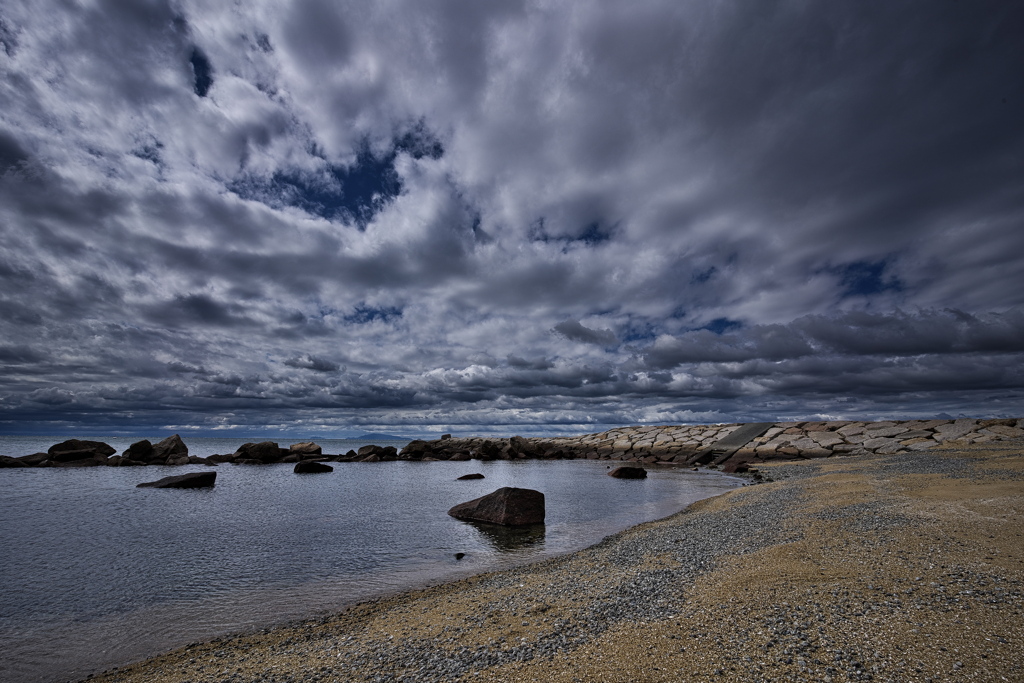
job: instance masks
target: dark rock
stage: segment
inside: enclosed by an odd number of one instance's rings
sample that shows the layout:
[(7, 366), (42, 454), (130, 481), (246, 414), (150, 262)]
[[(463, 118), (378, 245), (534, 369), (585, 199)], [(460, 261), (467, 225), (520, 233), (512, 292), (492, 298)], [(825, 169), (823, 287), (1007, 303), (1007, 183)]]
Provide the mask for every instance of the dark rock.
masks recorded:
[(25, 462), (17, 458), (9, 456), (0, 456), (0, 468), (24, 468), (30, 466)]
[(746, 462), (727, 462), (722, 468), (722, 473), (745, 473), (749, 471), (750, 467)]
[(294, 473), (327, 473), (335, 471), (333, 467), (319, 462), (311, 461), (303, 461), (295, 463)]
[(115, 454), (116, 450), (107, 444), (102, 442), (72, 439), (51, 446), (48, 450), (49, 459), (57, 463), (94, 458), (104, 459), (108, 456)]
[(232, 462), (237, 458), (237, 454), (214, 454), (207, 457), (206, 460), (210, 463), (217, 464), (215, 463)]
[(159, 462), (164, 461), (168, 464), (176, 464), (170, 462), (171, 458), (176, 458), (180, 459), (183, 455), (186, 459), (189, 453), (187, 445), (183, 442), (177, 433), (164, 439), (153, 446), (152, 452), (148, 460), (151, 462)]
[(469, 451), (464, 450), (460, 450), (453, 453), (448, 459), (450, 461), (467, 461), (471, 459), (471, 455)]
[(471, 457), (486, 461), (497, 459), (501, 453), (501, 449), (498, 445), (491, 441), (485, 440), (473, 451), (471, 453)]
[(216, 472), (198, 472), (181, 475), (166, 477), (153, 482), (140, 483), (136, 487), (169, 488), (201, 488), (214, 486), (217, 474)]
[(217, 462), (212, 462), (205, 458), (200, 457), (196, 456), (188, 456), (188, 464), (195, 464), (212, 466), (216, 466)]
[(448, 440), (452, 438), (452, 435), (450, 434), (443, 434), (440, 438), (440, 440)]
[(512, 526), (544, 523), (545, 505), (544, 494), (538, 491), (511, 487), (503, 487), (493, 492), (473, 500), (456, 505), (449, 510), (448, 514), (456, 519)]
[(113, 467), (120, 466), (124, 456), (118, 455), (114, 455), (107, 459), (104, 463), (105, 465)]
[(312, 442), (302, 442), (300, 443), (292, 444), (289, 449), (290, 454), (296, 454), (300, 456), (309, 455), (322, 455), (322, 447)]
[(15, 458), (29, 466), (37, 466), (41, 464), (45, 461), (49, 460), (49, 455), (41, 452)]
[(454, 556), (456, 560), (460, 560), (464, 558), (465, 557), (465, 553), (459, 552), (454, 554)]
[(382, 447), (375, 445), (364, 445), (358, 449), (357, 454), (359, 457), (364, 458), (371, 455), (380, 455), (383, 450)]
[(148, 461), (152, 454), (153, 446), (149, 440), (142, 440), (132, 444), (122, 454), (123, 457), (138, 461)]
[(171, 466), (178, 466), (190, 464), (190, 456), (183, 454), (179, 454), (177, 455), (173, 455), (163, 460), (159, 458), (155, 459), (156, 464), (162, 463)]
[(299, 454), (290, 453), (279, 461), (284, 464), (290, 464), (299, 462), (300, 458)]
[(390, 461), (398, 459), (399, 455), (397, 449), (392, 446), (383, 447), (375, 445), (365, 445), (358, 450), (357, 455), (358, 460), (364, 462)]
[(428, 455), (432, 454), (433, 450), (431, 446), (428, 442), (421, 440), (414, 440), (405, 445), (399, 455), (400, 458), (404, 459), (419, 460)]
[(69, 468), (92, 467), (106, 464), (108, 458), (102, 457), (79, 458), (66, 461), (51, 460), (47, 462), (52, 466), (56, 467)]
[(641, 467), (621, 466), (611, 470), (607, 473), (610, 477), (629, 479), (641, 479), (647, 477), (647, 470)]
[(470, 480), (483, 479), (486, 477), (480, 473), (473, 473), (469, 474), (463, 475), (457, 478), (457, 480)]
[(246, 443), (239, 447), (236, 453), (237, 459), (255, 460), (265, 464), (270, 463), (277, 462), (288, 454), (288, 450), (280, 448), (276, 442), (267, 441), (258, 443)]
[(120, 462), (117, 464), (122, 467), (127, 466), (147, 466), (147, 463), (143, 461), (130, 459), (124, 456), (120, 456)]

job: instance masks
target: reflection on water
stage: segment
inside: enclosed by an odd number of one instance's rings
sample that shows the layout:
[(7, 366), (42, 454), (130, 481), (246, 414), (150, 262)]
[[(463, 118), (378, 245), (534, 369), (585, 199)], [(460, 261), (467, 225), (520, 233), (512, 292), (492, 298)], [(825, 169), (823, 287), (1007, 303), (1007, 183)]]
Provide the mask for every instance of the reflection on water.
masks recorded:
[(480, 538), (489, 544), (491, 548), (499, 552), (509, 552), (534, 548), (543, 549), (546, 533), (546, 525), (540, 524), (521, 526), (505, 526), (473, 521), (466, 521), (465, 523), (475, 528), (480, 533)]
[[(5, 580), (0, 596), (0, 680), (5, 683), (68, 680), (195, 641), (331, 610), (378, 595), (469, 574), (490, 571), (586, 547), (624, 528), (676, 512), (694, 501), (735, 487), (737, 481), (719, 474), (652, 471), (648, 479), (626, 482), (608, 477), (605, 464), (589, 461), (497, 461), (473, 464), (487, 479), (455, 481), (468, 467), (463, 462), (336, 463), (334, 473), (309, 477), (293, 475), (291, 465), (252, 467), (219, 466), (216, 487), (206, 490), (138, 489), (136, 483), (205, 468), (194, 466), (176, 468), (0, 469), (0, 575)], [(485, 495), (504, 485), (534, 489), (546, 494), (546, 525), (512, 528), (462, 522), (446, 515), (452, 505)]]

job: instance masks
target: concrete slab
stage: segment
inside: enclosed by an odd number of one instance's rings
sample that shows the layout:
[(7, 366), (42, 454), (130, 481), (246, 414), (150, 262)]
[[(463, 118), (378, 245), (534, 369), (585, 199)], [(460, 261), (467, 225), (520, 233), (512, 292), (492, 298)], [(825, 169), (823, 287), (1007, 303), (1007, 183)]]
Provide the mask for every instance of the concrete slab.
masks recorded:
[(738, 450), (754, 439), (762, 435), (775, 425), (775, 423), (750, 423), (742, 425), (711, 445), (701, 450), (687, 461), (692, 464), (705, 464), (713, 460), (717, 464), (729, 458)]

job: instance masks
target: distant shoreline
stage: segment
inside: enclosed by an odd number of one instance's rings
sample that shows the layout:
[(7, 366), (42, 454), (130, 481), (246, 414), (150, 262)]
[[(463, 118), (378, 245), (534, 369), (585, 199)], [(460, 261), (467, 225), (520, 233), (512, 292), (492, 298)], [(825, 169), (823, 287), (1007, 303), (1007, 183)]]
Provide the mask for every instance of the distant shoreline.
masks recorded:
[(82, 446), (54, 444), (45, 452), (15, 457), (0, 455), (0, 467), (66, 467), (146, 465), (192, 465), (293, 463), (305, 460), (348, 462), (373, 462), (393, 460), (596, 459), (667, 465), (710, 465), (733, 471), (761, 463), (780, 460), (829, 457), (837, 455), (892, 454), (925, 451), (947, 444), (967, 445), (993, 443), (1024, 437), (1024, 419), (946, 419), (891, 421), (776, 422), (709, 425), (641, 426), (617, 428), (600, 433), (569, 437), (452, 438), (448, 436), (432, 440), (393, 441), (391, 445), (368, 444), (344, 453), (327, 453), (317, 442), (298, 442), (287, 446), (271, 441), (229, 445), (237, 450), (200, 457), (190, 453), (186, 441), (176, 434), (138, 449), (135, 443), (121, 453), (104, 443), (80, 439)]

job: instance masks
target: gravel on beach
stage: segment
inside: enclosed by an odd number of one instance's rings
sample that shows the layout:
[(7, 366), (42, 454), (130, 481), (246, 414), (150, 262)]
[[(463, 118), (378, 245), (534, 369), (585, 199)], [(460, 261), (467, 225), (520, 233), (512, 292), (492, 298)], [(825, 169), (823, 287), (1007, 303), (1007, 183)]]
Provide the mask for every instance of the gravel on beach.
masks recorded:
[(405, 681), (1023, 681), (1024, 672), (1024, 442), (1011, 442), (901, 454), (831, 458), (759, 466), (767, 481), (702, 501), (675, 515), (619, 533), (586, 550), (541, 562), (363, 603), (336, 615), (193, 645), (88, 679), (109, 683)]

